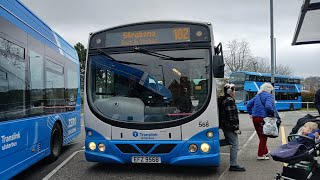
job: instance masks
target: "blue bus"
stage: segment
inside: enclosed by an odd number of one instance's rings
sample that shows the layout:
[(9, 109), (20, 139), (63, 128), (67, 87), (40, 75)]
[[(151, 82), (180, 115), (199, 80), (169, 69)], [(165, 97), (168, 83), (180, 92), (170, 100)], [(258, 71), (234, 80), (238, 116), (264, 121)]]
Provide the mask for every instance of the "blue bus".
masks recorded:
[(123, 25), (107, 29), (90, 34), (88, 47), (87, 58), (84, 106), (84, 115), (86, 136), (85, 147), (85, 156), (87, 161), (114, 164), (149, 163), (160, 163), (176, 165), (205, 166), (220, 166), (219, 135), (215, 78), (223, 77), (223, 60), (221, 43), (217, 47), (213, 46), (212, 26), (208, 23), (173, 21), (157, 21)]
[[(229, 82), (235, 84), (236, 88), (236, 96), (235, 98), (238, 110), (241, 112), (248, 111), (246, 106), (249, 100), (253, 98), (257, 93), (261, 85), (266, 82), (271, 82), (271, 74), (267, 73), (263, 73), (240, 71), (231, 73), (230, 77)], [(293, 110), (302, 108), (301, 86), (300, 82), (301, 78), (297, 76), (287, 76), (283, 75), (275, 74), (275, 84), (274, 84), (276, 100), (276, 108), (279, 110)]]
[(62, 145), (68, 144), (80, 134), (80, 93), (79, 62), (76, 50), (41, 20), (19, 1), (15, 0), (1, 0), (0, 3), (0, 136), (1, 140), (0, 145), (0, 179), (8, 179), (12, 177), (42, 159), (46, 157), (50, 160), (57, 159), (61, 151)]

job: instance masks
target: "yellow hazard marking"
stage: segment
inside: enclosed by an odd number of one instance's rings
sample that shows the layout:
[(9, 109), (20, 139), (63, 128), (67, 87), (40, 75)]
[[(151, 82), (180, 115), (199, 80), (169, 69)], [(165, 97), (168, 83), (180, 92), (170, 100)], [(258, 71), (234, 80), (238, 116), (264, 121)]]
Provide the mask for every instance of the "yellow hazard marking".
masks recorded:
[[(286, 135), (285, 134), (285, 130), (283, 126), (280, 127), (281, 133), (282, 144), (286, 144), (287, 142)], [(284, 163), (284, 166), (286, 167), (289, 165), (286, 163)]]

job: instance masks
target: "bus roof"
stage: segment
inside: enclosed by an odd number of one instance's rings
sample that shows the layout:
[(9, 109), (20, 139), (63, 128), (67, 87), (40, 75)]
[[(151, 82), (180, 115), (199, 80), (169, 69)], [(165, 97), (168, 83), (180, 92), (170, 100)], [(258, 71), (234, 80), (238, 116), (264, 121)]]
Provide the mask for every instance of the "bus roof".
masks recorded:
[[(42, 37), (37, 39), (44, 41), (43, 42), (47, 45), (51, 47), (54, 45), (56, 50), (60, 51), (60, 54), (72, 59), (78, 61), (77, 53), (72, 45), (71, 45), (65, 40), (56, 32), (53, 30), (44, 22), (29, 9), (21, 2), (18, 0), (3, 0), (0, 5), (3, 9), (9, 13), (9, 14), (4, 13), (4, 17), (22, 29), (27, 32), (34, 33), (30, 31), (33, 31)], [(16, 19), (15, 21), (12, 17), (13, 16), (24, 24), (16, 23)]]
[[(271, 74), (269, 73), (261, 73), (257, 72), (241, 71), (236, 71), (232, 73), (242, 73), (250, 75), (263, 76), (271, 77)], [(302, 79), (301, 77), (297, 76), (292, 76), (277, 74), (273, 75), (276, 77), (284, 78), (293, 79)]]

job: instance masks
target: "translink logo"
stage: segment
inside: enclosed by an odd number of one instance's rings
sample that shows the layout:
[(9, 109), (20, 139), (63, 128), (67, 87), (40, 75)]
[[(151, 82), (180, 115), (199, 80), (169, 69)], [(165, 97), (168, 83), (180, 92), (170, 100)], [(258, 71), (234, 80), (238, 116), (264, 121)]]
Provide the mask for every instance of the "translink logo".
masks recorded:
[(137, 131), (134, 131), (133, 134), (134, 137), (138, 137), (138, 135), (139, 135)]

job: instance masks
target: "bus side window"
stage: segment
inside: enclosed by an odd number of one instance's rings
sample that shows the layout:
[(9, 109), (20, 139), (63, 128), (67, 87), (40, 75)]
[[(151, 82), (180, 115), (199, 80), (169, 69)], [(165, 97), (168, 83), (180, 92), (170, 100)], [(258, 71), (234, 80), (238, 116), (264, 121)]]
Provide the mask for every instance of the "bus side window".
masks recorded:
[(282, 83), (288, 83), (288, 78), (281, 78), (280, 81)]
[(6, 115), (5, 113), (7, 110), (7, 95), (9, 87), (8, 86), (8, 82), (7, 73), (3, 71), (0, 68), (0, 100), (1, 98), (0, 105), (0, 122), (5, 119)]
[(264, 82), (271, 82), (271, 77), (266, 77), (266, 81)]
[(250, 81), (250, 75), (246, 75), (245, 77), (245, 81)]
[(287, 93), (281, 93), (281, 100), (288, 100), (288, 98)]
[(249, 81), (256, 81), (256, 76), (252, 75), (249, 76)]
[(276, 100), (281, 100), (281, 93), (277, 92), (275, 94)]
[(261, 82), (263, 82), (263, 77), (259, 76), (256, 76), (256, 81)]
[(294, 79), (288, 79), (288, 83), (290, 84), (294, 84)]
[(294, 94), (292, 93), (288, 93), (288, 100), (294, 100)]

